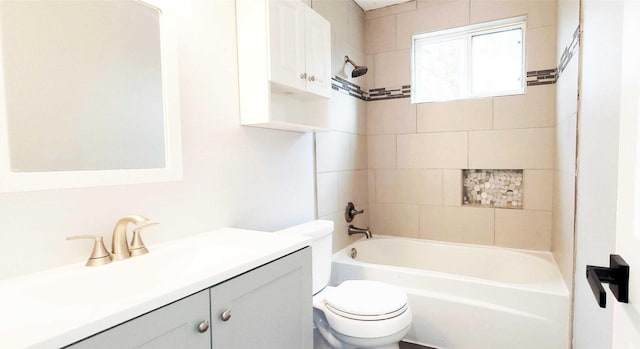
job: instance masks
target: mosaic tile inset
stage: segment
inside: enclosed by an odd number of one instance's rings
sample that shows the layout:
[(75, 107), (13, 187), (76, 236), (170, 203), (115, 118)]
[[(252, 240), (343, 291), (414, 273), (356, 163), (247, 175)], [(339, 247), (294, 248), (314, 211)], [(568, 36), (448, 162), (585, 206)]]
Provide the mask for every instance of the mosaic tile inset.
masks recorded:
[(464, 169), (463, 172), (463, 205), (467, 205), (485, 207), (512, 208), (523, 209), (523, 169), (498, 170), (482, 169)]

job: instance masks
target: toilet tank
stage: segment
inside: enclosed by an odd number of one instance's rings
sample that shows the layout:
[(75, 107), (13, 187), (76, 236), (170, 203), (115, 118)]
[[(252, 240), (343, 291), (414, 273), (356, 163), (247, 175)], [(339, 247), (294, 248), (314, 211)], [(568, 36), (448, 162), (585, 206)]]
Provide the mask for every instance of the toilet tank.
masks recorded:
[(292, 234), (303, 235), (309, 237), (313, 240), (311, 244), (312, 250), (312, 265), (313, 295), (322, 290), (329, 282), (331, 272), (332, 252), (332, 235), (334, 228), (334, 222), (325, 220), (315, 220), (275, 232), (278, 234)]

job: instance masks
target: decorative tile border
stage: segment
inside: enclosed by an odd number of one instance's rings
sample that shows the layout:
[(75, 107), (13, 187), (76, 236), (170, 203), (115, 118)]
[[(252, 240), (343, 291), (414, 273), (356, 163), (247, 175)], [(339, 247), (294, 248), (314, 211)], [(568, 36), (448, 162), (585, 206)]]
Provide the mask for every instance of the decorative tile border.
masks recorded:
[(482, 169), (463, 169), (463, 196), (462, 201), (464, 205), (484, 207), (510, 208), (523, 209), (523, 169), (496, 170)]
[(365, 101), (370, 101), (403, 98), (409, 98), (411, 95), (411, 85), (403, 85), (402, 87), (394, 89), (378, 88), (371, 89), (367, 91), (362, 89), (359, 85), (353, 83), (338, 76), (334, 76), (332, 79), (332, 89)]
[(579, 44), (580, 38), (580, 27), (579, 24), (574, 32), (571, 43), (564, 49), (560, 61), (558, 68), (558, 79), (561, 73), (562, 73), (573, 57), (577, 52)]
[[(332, 79), (332, 89), (337, 91), (365, 101), (372, 101), (405, 98), (411, 97), (411, 85), (404, 85), (399, 88), (374, 88), (367, 91), (363, 89), (358, 85), (336, 75)], [(554, 68), (545, 70), (531, 71), (527, 72), (526, 82), (528, 86), (533, 86), (555, 84), (559, 75), (559, 69)], [(569, 60), (573, 54), (572, 52), (569, 56)]]
[(557, 69), (552, 69), (543, 70), (535, 71), (531, 71), (527, 72), (527, 86), (535, 86), (540, 85), (555, 84), (557, 79)]
[(337, 91), (354, 97), (362, 100), (367, 101), (369, 96), (369, 92), (362, 90), (360, 86), (342, 78), (336, 75), (337, 76), (332, 77), (332, 89)]

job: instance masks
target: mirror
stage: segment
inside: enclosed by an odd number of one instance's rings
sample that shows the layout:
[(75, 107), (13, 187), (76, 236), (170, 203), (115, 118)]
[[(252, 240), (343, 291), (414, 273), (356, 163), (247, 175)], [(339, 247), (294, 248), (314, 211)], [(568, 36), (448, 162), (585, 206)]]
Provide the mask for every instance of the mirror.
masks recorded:
[(0, 2), (0, 124), (2, 128), (0, 191), (16, 191), (176, 180), (181, 180), (179, 103), (175, 30), (167, 0), (142, 1), (130, 0), (39, 1), (15, 0)]

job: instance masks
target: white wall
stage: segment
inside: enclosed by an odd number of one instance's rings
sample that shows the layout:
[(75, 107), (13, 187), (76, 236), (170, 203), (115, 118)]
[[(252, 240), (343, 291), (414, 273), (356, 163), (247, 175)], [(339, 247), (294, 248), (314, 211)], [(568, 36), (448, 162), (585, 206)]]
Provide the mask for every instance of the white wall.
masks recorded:
[[(578, 123), (579, 132), (578, 153), (578, 171), (576, 225), (576, 255), (574, 315), (574, 348), (610, 348), (611, 342), (612, 306), (603, 309), (599, 308), (585, 278), (585, 269), (587, 264), (605, 266), (609, 265), (609, 254), (615, 251), (616, 212), (617, 198), (618, 139), (619, 129), (622, 28), (623, 9), (622, 2), (614, 1), (582, 0), (582, 21), (583, 35), (581, 59), (580, 96)], [(610, 293), (608, 303), (615, 301)]]
[(137, 213), (160, 222), (160, 226), (145, 231), (144, 239), (147, 244), (186, 236), (222, 226), (274, 230), (313, 219), (315, 210), (313, 135), (253, 128), (239, 126), (235, 29), (235, 5), (233, 0), (184, 0), (179, 2), (180, 9), (179, 36), (184, 181), (180, 182), (4, 194), (0, 194), (0, 279), (85, 260), (91, 251), (91, 241), (65, 241), (66, 236), (81, 234), (101, 234), (109, 245), (114, 222), (121, 216)]

